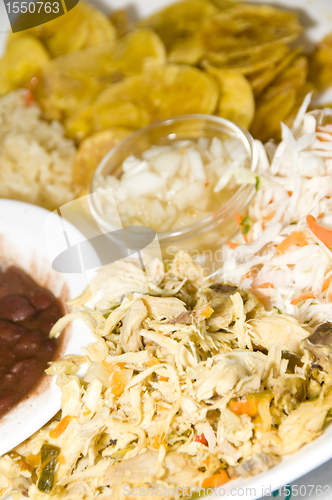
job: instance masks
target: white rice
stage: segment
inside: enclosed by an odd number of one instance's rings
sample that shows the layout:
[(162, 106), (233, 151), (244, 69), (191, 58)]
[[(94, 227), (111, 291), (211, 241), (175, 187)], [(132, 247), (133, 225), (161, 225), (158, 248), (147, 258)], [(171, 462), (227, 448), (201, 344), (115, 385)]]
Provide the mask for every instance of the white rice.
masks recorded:
[(57, 122), (49, 123), (41, 119), (41, 110), (36, 103), (27, 104), (29, 90), (21, 89), (10, 93), (0, 99), (0, 197), (19, 200), (42, 206), (52, 210), (72, 200), (76, 194), (72, 182), (72, 165), (75, 153), (75, 146), (73, 141), (65, 137), (62, 125)]

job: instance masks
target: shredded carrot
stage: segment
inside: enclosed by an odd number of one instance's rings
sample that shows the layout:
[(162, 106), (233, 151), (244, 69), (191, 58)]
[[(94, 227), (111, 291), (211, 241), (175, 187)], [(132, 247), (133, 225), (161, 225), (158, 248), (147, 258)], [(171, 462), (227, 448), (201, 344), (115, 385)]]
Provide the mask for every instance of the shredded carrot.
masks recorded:
[(245, 217), (241, 216), (237, 211), (235, 214), (235, 218), (237, 225), (239, 225), (240, 226), (244, 218)]
[(208, 446), (208, 441), (206, 439), (204, 434), (202, 433), (201, 435), (197, 435), (194, 440), (195, 442), (199, 442), (205, 445), (206, 446)]
[(193, 310), (194, 315), (199, 317), (200, 318), (206, 319), (210, 317), (213, 313), (214, 311), (210, 306), (208, 303), (207, 305), (200, 308), (194, 311)]
[[(293, 305), (297, 305), (300, 301), (310, 299), (315, 298), (313, 292), (308, 292), (306, 293), (301, 295), (293, 299), (289, 302)], [(332, 275), (325, 279), (323, 284), (322, 291), (323, 292), (327, 290), (332, 280)]]
[(155, 366), (161, 363), (160, 362), (157, 358), (154, 357), (152, 357), (147, 361), (144, 363), (149, 367)]
[(165, 445), (166, 443), (166, 436), (164, 432), (160, 433), (155, 436), (154, 437), (152, 445), (155, 449), (158, 449), (161, 445)]
[(284, 254), (288, 249), (290, 247), (294, 245), (300, 246), (304, 246), (308, 244), (308, 242), (305, 233), (302, 231), (296, 231), (288, 235), (276, 248), (278, 256), (279, 255)]
[(35, 468), (40, 465), (41, 459), (41, 452), (40, 452), (36, 454), (37, 455), (31, 453), (25, 459), (29, 466), (33, 467), (31, 468)]
[(226, 471), (221, 469), (218, 473), (208, 478), (204, 479), (201, 486), (205, 489), (214, 488), (222, 485), (226, 483), (230, 480), (228, 475)]
[(321, 241), (328, 247), (332, 247), (332, 230), (330, 230), (321, 226), (317, 223), (315, 218), (311, 215), (308, 215), (306, 218), (307, 223), (309, 228), (317, 238)]
[(29, 89), (28, 89), (25, 96), (25, 103), (28, 108), (30, 106), (35, 102), (34, 97), (32, 91)]
[(251, 417), (254, 417), (258, 415), (258, 409), (259, 399), (257, 398), (253, 398), (251, 399), (239, 400), (231, 399), (229, 405), (230, 410), (237, 415), (243, 415), (245, 414)]
[(330, 284), (332, 280), (332, 273), (329, 277), (324, 280), (322, 291), (326, 291), (330, 285)]
[(274, 211), (271, 211), (268, 215), (263, 218), (266, 220), (271, 220), (276, 214), (276, 210), (272, 210)]
[(108, 363), (104, 360), (102, 363), (104, 367), (110, 375), (110, 380), (112, 393), (116, 396), (120, 396), (124, 391), (125, 387), (127, 383), (127, 379), (123, 372), (118, 364), (112, 363)]
[(314, 293), (312, 292), (308, 292), (306, 293), (301, 295), (297, 297), (292, 299), (290, 302), (290, 304), (295, 305), (297, 305), (300, 301), (309, 299), (314, 298)]
[(261, 289), (259, 288), (265, 289), (274, 288), (274, 285), (271, 283), (267, 282), (260, 285), (254, 286), (251, 287), (255, 289)]
[(65, 455), (60, 454), (57, 459), (57, 460), (59, 464), (64, 465), (66, 464), (66, 460), (64, 456)]
[(49, 432), (49, 436), (54, 439), (60, 436), (67, 428), (72, 418), (72, 417), (68, 415), (61, 419), (60, 421), (56, 427)]
[(208, 468), (210, 466), (211, 462), (210, 458), (206, 458), (208, 459), (203, 460), (202, 464), (203, 464)]
[(238, 247), (239, 245), (240, 244), (230, 241), (228, 241), (227, 244), (230, 249), (234, 249)]

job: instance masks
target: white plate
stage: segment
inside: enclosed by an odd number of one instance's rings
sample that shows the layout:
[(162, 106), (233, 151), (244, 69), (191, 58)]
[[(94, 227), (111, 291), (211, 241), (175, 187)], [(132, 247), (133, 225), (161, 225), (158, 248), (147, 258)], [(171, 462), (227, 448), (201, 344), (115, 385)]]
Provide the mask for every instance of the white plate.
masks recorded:
[[(47, 288), (65, 305), (65, 301), (80, 294), (86, 285), (86, 276), (79, 274), (59, 274), (52, 269), (44, 234), (44, 227), (45, 219), (51, 214), (47, 210), (25, 203), (0, 199), (0, 258), (8, 259), (28, 273), (38, 284)], [(55, 385), (55, 378), (45, 376), (32, 393), (24, 398), (21, 402), (0, 419), (0, 455), (10, 450), (35, 432), (59, 411), (60, 407), (61, 395), (60, 389)], [(89, 331), (80, 320), (67, 327), (63, 335), (58, 356), (71, 353), (81, 354), (80, 347), (93, 339)], [(65, 228), (71, 230), (73, 237), (84, 239), (76, 229), (68, 224)]]
[[(268, 471), (250, 479), (233, 481), (226, 486), (224, 495), (236, 500), (254, 500), (265, 495), (267, 491), (273, 491), (286, 484), (291, 482), (321, 465), (332, 457), (332, 427), (330, 426), (317, 440), (304, 447), (297, 453), (284, 459), (281, 464)], [(252, 3), (270, 3), (275, 6), (298, 11), (302, 25), (307, 29), (301, 38), (310, 49), (314, 42), (321, 40), (323, 36), (332, 31), (332, 0), (276, 0), (270, 1), (256, 0)], [(93, 3), (107, 13), (116, 8), (123, 8), (129, 6), (139, 16), (147, 15), (172, 2), (168, 0), (111, 0), (107, 1), (95, 0), (90, 3)], [(9, 24), (4, 7), (4, 3), (0, 2), (0, 54), (5, 45), (6, 34), (9, 28)], [(212, 496), (208, 498), (220, 498), (220, 496)]]

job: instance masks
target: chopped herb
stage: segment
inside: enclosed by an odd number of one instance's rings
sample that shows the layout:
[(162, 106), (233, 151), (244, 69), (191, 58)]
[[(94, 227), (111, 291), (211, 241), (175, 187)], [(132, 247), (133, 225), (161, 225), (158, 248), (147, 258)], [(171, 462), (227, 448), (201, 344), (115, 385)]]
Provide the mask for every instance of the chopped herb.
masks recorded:
[(257, 192), (260, 186), (260, 179), (257, 175), (255, 178), (256, 178), (256, 181), (255, 188)]
[(275, 306), (272, 307), (275, 308), (277, 310), (278, 314), (282, 314), (282, 312)]
[(246, 235), (250, 230), (250, 223), (251, 225), (253, 221), (252, 221), (251, 217), (247, 216), (242, 220), (242, 221), (240, 225), (242, 228), (242, 234)]
[(242, 226), (246, 226), (250, 224), (252, 224), (253, 221), (252, 221), (251, 217), (247, 216), (242, 220), (241, 224)]
[(294, 221), (289, 224), (291, 225), (297, 225), (297, 223), (298, 222)]

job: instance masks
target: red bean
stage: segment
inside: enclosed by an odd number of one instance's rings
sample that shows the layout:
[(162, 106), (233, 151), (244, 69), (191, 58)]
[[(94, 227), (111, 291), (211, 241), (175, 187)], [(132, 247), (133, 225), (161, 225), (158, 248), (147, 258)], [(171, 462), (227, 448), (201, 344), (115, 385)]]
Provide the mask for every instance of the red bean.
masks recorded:
[(11, 345), (17, 342), (20, 337), (26, 332), (26, 329), (16, 324), (11, 323), (7, 321), (3, 320), (0, 319), (0, 343), (5, 343), (9, 345)]
[(41, 347), (40, 352), (41, 353), (43, 358), (46, 359), (52, 359), (53, 355), (56, 350), (57, 346), (57, 341), (53, 339), (47, 339), (43, 344)]
[(22, 357), (26, 358), (30, 357), (36, 354), (41, 345), (42, 341), (42, 335), (37, 331), (29, 331), (23, 335), (17, 343), (15, 347), (14, 351), (21, 359)]
[[(39, 366), (38, 360), (31, 358), (28, 359), (22, 360), (18, 362), (11, 368), (10, 373), (16, 374), (17, 373), (22, 377), (26, 376), (27, 375), (31, 377), (36, 370), (40, 371)], [(25, 382), (23, 379), (21, 383)]]
[(54, 297), (51, 293), (46, 290), (34, 289), (36, 290), (31, 290), (28, 295), (30, 300), (34, 307), (38, 310), (42, 310), (46, 309), (51, 306), (54, 302)]
[(10, 386), (11, 384), (17, 380), (18, 380), (18, 374), (16, 373), (7, 373), (4, 377), (4, 383), (6, 383)]
[(0, 316), (6, 320), (17, 321), (22, 321), (32, 315), (35, 311), (35, 310), (28, 299), (19, 295), (11, 295), (4, 298), (0, 299)]
[(0, 366), (5, 367), (11, 367), (16, 361), (16, 356), (12, 351), (8, 351), (8, 349), (4, 349), (0, 351)]
[(57, 305), (52, 305), (52, 306), (45, 310), (40, 313), (40, 330), (47, 334), (48, 334), (53, 326), (57, 321), (61, 315), (61, 314)]

